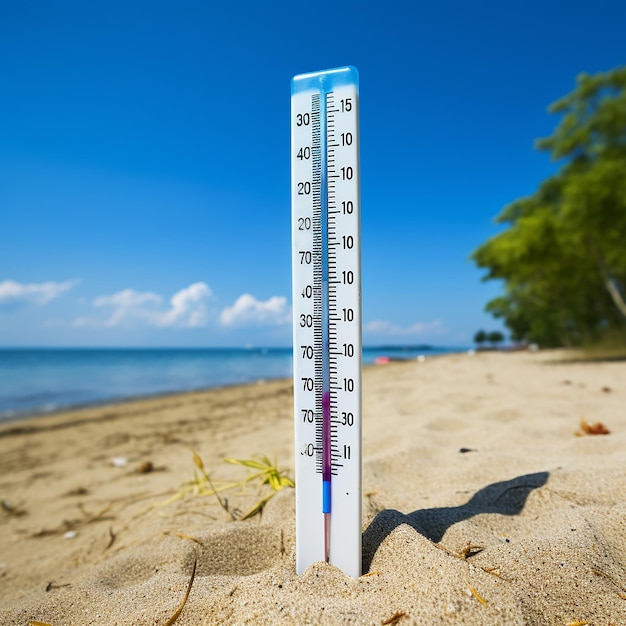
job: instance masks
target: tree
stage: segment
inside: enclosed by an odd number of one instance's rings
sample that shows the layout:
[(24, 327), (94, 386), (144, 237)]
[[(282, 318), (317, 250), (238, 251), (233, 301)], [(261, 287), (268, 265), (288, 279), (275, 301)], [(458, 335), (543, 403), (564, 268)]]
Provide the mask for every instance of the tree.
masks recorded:
[(487, 338), (489, 342), (490, 343), (495, 347), (500, 343), (504, 341), (504, 336), (502, 332), (498, 331), (493, 331), (489, 333)]
[(475, 334), (474, 338), (474, 342), (480, 347), (487, 341), (487, 334), (484, 330), (480, 330)]
[(550, 111), (563, 116), (553, 135), (537, 142), (537, 148), (551, 151), (553, 159), (565, 161), (559, 172), (542, 183), (533, 195), (513, 202), (496, 218), (496, 222), (509, 224), (509, 228), (479, 247), (472, 255), (477, 265), (488, 270), (485, 280), (496, 278), (505, 281), (505, 294), (487, 303), (486, 310), (503, 319), (515, 340), (527, 339), (546, 345), (573, 345), (595, 337), (611, 328), (626, 329), (626, 67), (593, 76), (579, 75), (576, 90), (551, 106)]

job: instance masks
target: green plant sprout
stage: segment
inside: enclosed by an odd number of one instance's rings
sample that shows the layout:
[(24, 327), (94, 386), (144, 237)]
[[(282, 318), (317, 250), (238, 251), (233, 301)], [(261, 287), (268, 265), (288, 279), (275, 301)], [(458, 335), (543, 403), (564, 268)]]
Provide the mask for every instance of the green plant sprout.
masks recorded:
[[(228, 514), (232, 520), (245, 520), (261, 513), (266, 504), (277, 492), (286, 487), (295, 487), (294, 481), (287, 476), (285, 470), (279, 470), (276, 456), (273, 463), (266, 455), (256, 455), (251, 459), (243, 459), (225, 458), (224, 462), (235, 465), (240, 465), (254, 471), (240, 481), (213, 481), (205, 468), (203, 460), (193, 448), (194, 476), (193, 481), (185, 483), (179, 492), (163, 504), (165, 505), (190, 495), (215, 495), (220, 505)], [(221, 493), (238, 488), (243, 490), (244, 496), (247, 485), (256, 484), (260, 490), (266, 485), (271, 488), (271, 492), (263, 497), (245, 514), (241, 514), (229, 508), (228, 501), (220, 496)]]

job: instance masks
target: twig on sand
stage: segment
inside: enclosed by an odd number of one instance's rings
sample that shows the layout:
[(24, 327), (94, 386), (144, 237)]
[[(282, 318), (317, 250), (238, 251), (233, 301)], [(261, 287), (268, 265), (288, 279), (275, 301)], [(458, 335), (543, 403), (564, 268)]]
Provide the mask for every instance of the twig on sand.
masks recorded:
[[(431, 541), (432, 545), (443, 551), (450, 556), (465, 562), (470, 558), (478, 554), (484, 550), (484, 546), (473, 544), (469, 544), (459, 552), (454, 552), (442, 544)], [(489, 567), (479, 565), (477, 566), (486, 573), (494, 576), (503, 580), (505, 580), (497, 570), (499, 570), (499, 566)]]
[(398, 623), (401, 618), (406, 616), (407, 614), (403, 612), (399, 611), (395, 613), (391, 617), (383, 621), (382, 624), (383, 626), (390, 625), (394, 625)]
[(437, 548), (445, 552), (449, 555), (455, 558), (465, 561), (484, 550), (484, 546), (473, 544), (469, 544), (459, 552), (456, 552), (444, 546), (443, 544), (432, 541), (431, 543)]
[(205, 473), (204, 475), (209, 485), (219, 504), (230, 517), (233, 522), (236, 518), (233, 513), (228, 508), (227, 500), (222, 500), (219, 494), (215, 488), (208, 474)]
[(620, 592), (625, 593), (626, 591), (626, 587), (617, 582), (613, 577), (599, 569), (592, 566), (592, 572), (596, 575), (603, 577), (610, 581)]
[(200, 545), (203, 545), (203, 542), (201, 540), (197, 538), (181, 532), (177, 532), (174, 534), (180, 538), (194, 542)]
[(195, 577), (197, 565), (197, 555), (194, 560), (193, 568), (186, 592), (182, 601), (179, 606), (175, 612), (163, 626), (170, 626), (175, 623), (183, 609), (186, 603), (190, 593)]
[(483, 551), (484, 547), (480, 545), (468, 544), (461, 552), (460, 554), (464, 560), (466, 560), (475, 555)]
[(113, 530), (112, 525), (109, 529), (109, 541), (106, 546), (104, 551), (106, 551), (111, 548), (116, 539), (116, 535)]
[(109, 520), (112, 518), (106, 515), (112, 507), (110, 503), (94, 515), (89, 515), (83, 510), (84, 518), (79, 520), (67, 520), (55, 528), (49, 529), (45, 528), (29, 535), (32, 538), (37, 538), (55, 534), (65, 533), (68, 531), (75, 530), (94, 522)]
[(487, 601), (483, 598), (482, 597), (475, 588), (468, 584), (467, 586), (472, 595), (484, 606), (487, 606)]
[(45, 590), (47, 592), (49, 592), (54, 589), (58, 589), (71, 586), (69, 583), (63, 584), (55, 584), (54, 581), (51, 581), (47, 583)]

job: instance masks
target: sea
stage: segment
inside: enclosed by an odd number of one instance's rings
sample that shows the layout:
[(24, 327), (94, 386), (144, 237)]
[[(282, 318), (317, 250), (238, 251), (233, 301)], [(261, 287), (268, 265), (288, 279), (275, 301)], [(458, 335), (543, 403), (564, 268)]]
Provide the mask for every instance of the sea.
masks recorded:
[[(285, 348), (217, 348), (195, 349), (162, 348), (104, 349), (71, 348), (61, 349), (0, 349), (0, 421), (14, 420), (30, 416), (89, 405), (114, 402), (131, 399), (281, 378), (291, 377), (293, 364), (291, 347)], [(382, 356), (392, 360), (406, 360), (464, 350), (423, 345), (419, 346), (376, 346), (363, 348), (363, 364), (371, 364)]]

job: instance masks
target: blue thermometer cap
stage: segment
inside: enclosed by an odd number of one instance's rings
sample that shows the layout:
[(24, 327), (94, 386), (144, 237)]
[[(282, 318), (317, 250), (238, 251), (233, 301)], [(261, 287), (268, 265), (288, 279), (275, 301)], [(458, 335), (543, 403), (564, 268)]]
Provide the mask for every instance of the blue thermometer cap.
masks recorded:
[(291, 95), (315, 89), (321, 89), (325, 91), (346, 85), (356, 85), (358, 88), (359, 80), (358, 70), (353, 66), (346, 66), (320, 72), (316, 72), (301, 74), (294, 77), (291, 83)]

